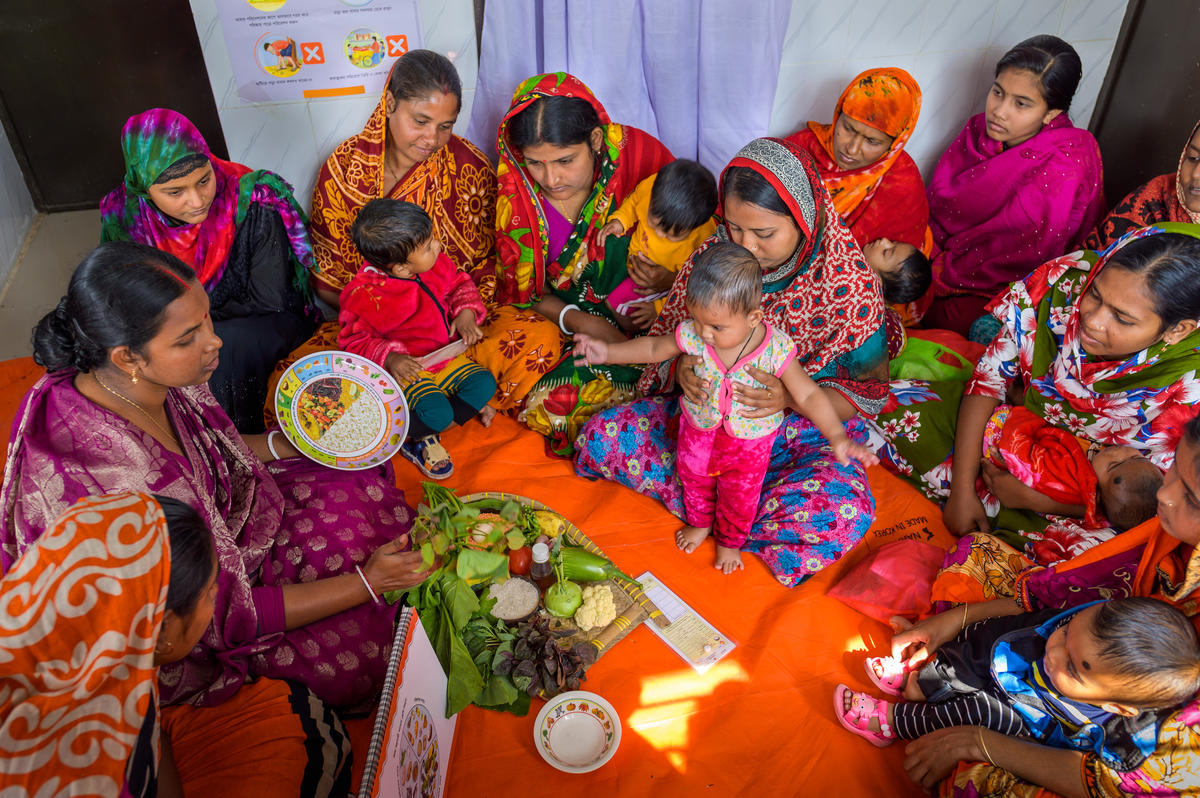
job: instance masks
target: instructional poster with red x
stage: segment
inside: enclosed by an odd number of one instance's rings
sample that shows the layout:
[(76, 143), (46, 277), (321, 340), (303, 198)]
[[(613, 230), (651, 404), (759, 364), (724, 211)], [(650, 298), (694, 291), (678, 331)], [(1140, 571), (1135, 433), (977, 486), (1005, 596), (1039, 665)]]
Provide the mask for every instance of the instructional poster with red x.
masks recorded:
[(217, 0), (217, 7), (240, 98), (247, 103), (292, 101), (323, 97), (345, 96), (378, 91), (394, 58), (421, 46), (421, 30), (417, 0)]

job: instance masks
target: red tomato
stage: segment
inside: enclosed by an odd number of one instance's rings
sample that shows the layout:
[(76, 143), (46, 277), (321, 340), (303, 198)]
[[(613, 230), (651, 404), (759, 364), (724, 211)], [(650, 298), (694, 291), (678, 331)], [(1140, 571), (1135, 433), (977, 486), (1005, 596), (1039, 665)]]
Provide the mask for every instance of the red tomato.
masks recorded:
[(516, 549), (512, 549), (508, 552), (509, 566), (509, 571), (511, 575), (519, 576), (528, 575), (532, 564), (532, 554), (530, 548), (525, 546)]

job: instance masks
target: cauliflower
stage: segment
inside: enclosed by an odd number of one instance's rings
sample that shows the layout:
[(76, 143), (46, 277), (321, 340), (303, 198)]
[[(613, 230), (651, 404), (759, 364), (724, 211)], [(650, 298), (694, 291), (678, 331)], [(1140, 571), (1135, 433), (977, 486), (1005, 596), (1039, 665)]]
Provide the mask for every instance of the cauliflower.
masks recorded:
[(605, 627), (612, 623), (616, 616), (616, 608), (610, 588), (605, 584), (595, 584), (583, 588), (583, 602), (574, 615), (574, 621), (579, 628), (585, 631), (599, 627)]

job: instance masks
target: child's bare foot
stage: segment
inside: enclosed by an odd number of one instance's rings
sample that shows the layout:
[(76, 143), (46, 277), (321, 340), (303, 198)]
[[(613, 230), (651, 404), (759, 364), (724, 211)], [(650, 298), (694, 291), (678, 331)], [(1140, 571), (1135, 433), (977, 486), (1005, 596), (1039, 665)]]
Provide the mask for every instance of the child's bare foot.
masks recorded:
[(479, 420), (484, 427), (489, 427), (496, 414), (496, 410), (491, 405), (486, 405), (479, 411)]
[(694, 552), (697, 548), (711, 532), (711, 526), (707, 527), (684, 526), (676, 533), (676, 543), (678, 548), (682, 551), (687, 554)]
[(727, 575), (736, 570), (744, 568), (744, 564), (739, 550), (718, 545), (717, 548), (717, 554), (714, 567), (720, 570)]

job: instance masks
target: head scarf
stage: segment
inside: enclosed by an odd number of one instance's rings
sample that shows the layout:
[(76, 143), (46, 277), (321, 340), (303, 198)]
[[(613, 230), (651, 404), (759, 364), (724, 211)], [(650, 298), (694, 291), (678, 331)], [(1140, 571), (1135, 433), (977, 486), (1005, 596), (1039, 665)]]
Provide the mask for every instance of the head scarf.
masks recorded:
[(1199, 122), (1189, 134), (1180, 157), (1176, 173), (1159, 175), (1136, 189), (1117, 203), (1095, 230), (1086, 238), (1085, 247), (1089, 249), (1102, 250), (1127, 233), (1145, 226), (1165, 222), (1200, 223), (1200, 213), (1190, 211), (1185, 204), (1184, 188), (1181, 181), (1183, 164), (1187, 156), (1187, 147), (1200, 128)]
[[(291, 186), (279, 176), (266, 170), (251, 171), (248, 167), (214, 157), (197, 128), (182, 114), (158, 107), (128, 118), (120, 138), (126, 166), (124, 183), (101, 201), (102, 241), (130, 240), (144, 243), (174, 255), (194, 268), (201, 283), (210, 291), (222, 278), (237, 229), (254, 203), (265, 205), (281, 215), (293, 255), (293, 282), (301, 291), (307, 291), (306, 270), (312, 258), (303, 211), (293, 197)], [(148, 188), (172, 165), (189, 155), (202, 155), (211, 162), (217, 191), (206, 219), (196, 224), (183, 224), (163, 214), (149, 197)]]
[(1133, 231), (1102, 253), (1083, 249), (1048, 262), (992, 302), (988, 309), (1004, 326), (982, 358), (966, 393), (1003, 397), (1006, 381), (1020, 377), (1026, 386), (1025, 406), (1049, 423), (1104, 445), (1129, 445), (1144, 451), (1163, 469), (1170, 466), (1184, 424), (1195, 414), (1195, 403), (1200, 400), (1200, 329), (1173, 344), (1161, 341), (1118, 362), (1089, 358), (1081, 346), (1079, 332), (1080, 304), (1090, 284), (1126, 245), (1140, 239), (1169, 232), (1200, 238), (1200, 227), (1188, 224), (1165, 223)]
[[(671, 160), (671, 154), (655, 138), (635, 128), (612, 123), (601, 103), (580, 80), (564, 72), (532, 76), (517, 87), (510, 106), (498, 128), (498, 190), (496, 220), (497, 282), (496, 296), (499, 303), (529, 305), (541, 300), (547, 280), (554, 289), (569, 288), (588, 263), (602, 258), (603, 253), (595, 242), (596, 234), (636, 185)], [(535, 183), (524, 168), (523, 155), (509, 142), (508, 127), (512, 119), (540, 98), (555, 96), (583, 99), (595, 109), (605, 135), (597, 158), (595, 184), (561, 253), (552, 262), (548, 255), (549, 239), (546, 219)]]
[[(386, 141), (388, 126), (387, 104), (390, 93), (386, 85), (362, 132), (341, 142), (321, 167), (312, 196), (311, 233), (315, 265), (314, 278), (338, 292), (345, 288), (364, 262), (351, 236), (351, 226), (364, 205), (371, 200), (384, 197)], [(423, 208), (432, 218), (434, 235), (442, 241), (445, 251), (457, 267), (472, 272), (484, 263), (492, 252), (494, 239), (495, 182), (494, 169), (482, 152), (467, 140), (452, 134), (447, 144), (410, 169), (387, 194), (388, 198), (411, 202)]]
[(154, 650), (164, 612), (170, 573), (170, 550), (165, 518), (158, 502), (144, 493), (124, 493), (81, 499), (14, 563), (0, 583), (0, 768), (6, 785), (20, 787), (21, 794), (154, 795), (157, 764), (157, 734), (141, 735), (144, 719), (153, 719), (158, 709)]
[[(768, 322), (786, 332), (797, 346), (799, 361), (811, 375), (866, 343), (884, 325), (884, 306), (877, 276), (866, 263), (848, 228), (837, 217), (813, 159), (796, 145), (772, 137), (754, 140), (737, 153), (726, 168), (741, 166), (754, 170), (772, 185), (789, 208), (803, 238), (792, 258), (764, 277), (763, 309)], [(650, 334), (667, 334), (690, 316), (684, 301), (687, 281), (695, 255), (681, 269), (660, 316), (651, 328)], [(714, 236), (697, 250), (697, 254), (718, 240), (731, 240), (723, 220)], [(723, 219), (724, 194), (720, 196), (718, 215)], [(654, 387), (644, 374), (644, 392)], [(724, 172), (718, 186), (724, 186)]]
[[(882, 68), (862, 72), (845, 88), (835, 107), (832, 123), (826, 125), (811, 120), (808, 125), (835, 168), (824, 175), (824, 181), (837, 213), (845, 218), (863, 203), (869, 201), (883, 179), (902, 152), (914, 129), (919, 116), (922, 96), (919, 86), (909, 73), (900, 68)], [(833, 149), (834, 127), (842, 114), (862, 124), (879, 130), (893, 138), (892, 145), (884, 155), (873, 163), (848, 171), (843, 170), (837, 165)]]

